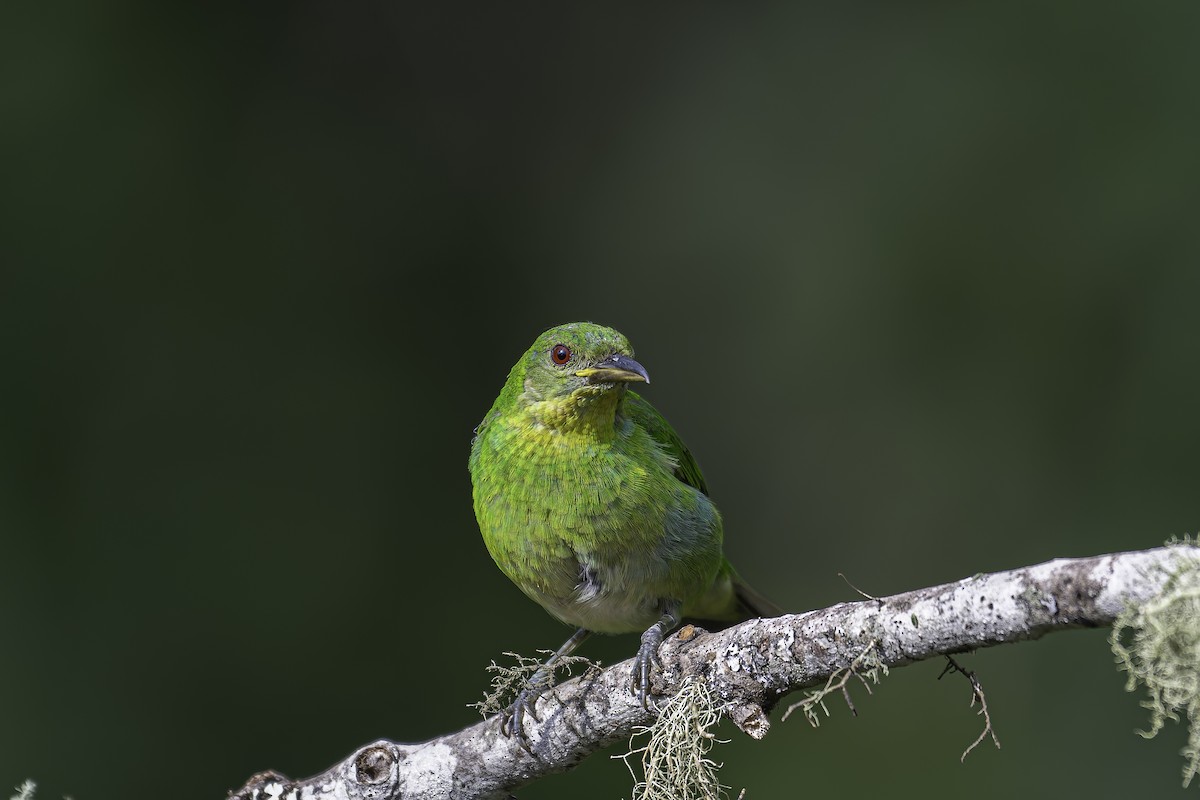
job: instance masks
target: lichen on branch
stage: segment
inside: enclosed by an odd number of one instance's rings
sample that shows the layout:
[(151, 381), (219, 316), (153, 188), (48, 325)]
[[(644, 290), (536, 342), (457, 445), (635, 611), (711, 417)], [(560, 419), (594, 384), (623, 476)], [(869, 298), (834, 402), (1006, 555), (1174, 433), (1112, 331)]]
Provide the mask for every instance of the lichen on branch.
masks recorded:
[(1153, 738), (1168, 720), (1181, 723), (1186, 717), (1189, 737), (1181, 753), (1184, 757), (1183, 784), (1185, 788), (1200, 771), (1200, 559), (1195, 554), (1194, 542), (1186, 538), (1171, 545), (1173, 558), (1148, 565), (1146, 579), (1162, 583), (1161, 592), (1142, 602), (1130, 602), (1114, 622), (1110, 641), (1119, 666), (1128, 672), (1127, 692), (1144, 685), (1148, 697), (1140, 703), (1151, 712), (1149, 729), (1137, 732), (1146, 738)]

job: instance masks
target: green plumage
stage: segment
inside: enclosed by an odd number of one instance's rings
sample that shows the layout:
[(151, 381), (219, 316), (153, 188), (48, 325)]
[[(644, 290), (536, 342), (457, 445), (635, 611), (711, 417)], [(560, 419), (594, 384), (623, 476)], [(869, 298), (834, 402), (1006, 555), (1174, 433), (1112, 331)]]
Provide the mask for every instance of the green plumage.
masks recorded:
[(608, 633), (641, 632), (679, 616), (727, 622), (779, 612), (744, 586), (722, 554), (722, 522), (694, 458), (668, 423), (646, 400), (626, 388), (630, 382), (649, 381), (625, 337), (611, 329), (588, 322), (559, 326), (543, 334), (513, 368), (503, 389), (477, 431), (470, 458), (475, 511), (486, 546), (499, 567), (521, 590), (561, 621), (587, 630)]
[(500, 569), (525, 593), (555, 617), (579, 629), (537, 672), (501, 717), (500, 731), (524, 738), (524, 721), (551, 680), (558, 659), (572, 652), (591, 632), (620, 633), (643, 631), (632, 673), (632, 687), (647, 706), (651, 671), (663, 638), (684, 616), (721, 622), (782, 613), (743, 584), (722, 554), (722, 524), (696, 462), (674, 430), (650, 404), (626, 387), (632, 382), (650, 382), (646, 371), (634, 358), (628, 341), (615, 330), (590, 323), (574, 323), (547, 330), (513, 368), (497, 400), (476, 431), (469, 462), (476, 515), (486, 546)]

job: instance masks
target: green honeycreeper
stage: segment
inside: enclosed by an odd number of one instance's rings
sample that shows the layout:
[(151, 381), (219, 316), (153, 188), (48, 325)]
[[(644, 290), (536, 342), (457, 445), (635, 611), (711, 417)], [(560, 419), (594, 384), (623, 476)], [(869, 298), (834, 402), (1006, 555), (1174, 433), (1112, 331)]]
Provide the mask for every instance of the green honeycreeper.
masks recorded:
[(645, 706), (651, 669), (663, 639), (684, 617), (727, 624), (755, 617), (780, 615), (782, 611), (742, 582), (722, 552), (723, 524), (695, 459), (669, 424), (647, 401), (627, 387), (632, 383), (650, 383), (646, 369), (635, 360), (628, 339), (611, 328), (583, 322), (558, 326), (543, 333), (511, 371), (500, 394), (476, 431), (469, 460), (475, 512), (486, 546), (499, 568), (527, 595), (560, 621), (579, 628), (536, 674), (501, 718), (501, 731), (523, 737), (523, 719), (551, 679), (556, 660), (568, 655), (593, 632), (612, 634), (642, 632), (631, 685)]

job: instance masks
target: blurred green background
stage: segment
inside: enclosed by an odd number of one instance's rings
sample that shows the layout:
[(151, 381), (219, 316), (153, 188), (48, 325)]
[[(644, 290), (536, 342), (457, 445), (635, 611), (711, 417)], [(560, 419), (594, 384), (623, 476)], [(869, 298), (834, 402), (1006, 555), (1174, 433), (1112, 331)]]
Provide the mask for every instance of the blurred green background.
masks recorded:
[[(378, 736), (413, 742), (472, 724), (492, 658), (559, 645), (568, 632), (515, 590), (490, 562), (474, 524), (466, 462), (471, 434), (518, 356), (544, 327), (583, 318), (627, 333), (655, 381), (646, 392), (692, 446), (726, 519), (727, 548), (744, 577), (798, 611), (857, 598), (836, 573), (876, 596), (1058, 557), (1144, 548), (1200, 527), (1200, 95), (1200, 5), (1092, 3), (610, 6), (298, 4), (6, 3), (0, 13), (0, 633), (0, 789), (33, 777), (47, 796), (219, 798), (260, 769), (312, 775)], [(1113, 666), (1103, 632), (1087, 630), (964, 657), (981, 676), (1003, 747), (958, 757), (981, 729), (961, 678), (937, 681), (940, 662), (906, 667), (816, 732), (795, 717), (755, 744), (726, 726), (724, 782), (753, 798), (805, 796), (1180, 796), (1178, 727), (1147, 743), (1132, 734), (1145, 717)], [(604, 755), (519, 793), (522, 798), (629, 796), (630, 777)], [(610, 663), (632, 655), (635, 636), (592, 641), (584, 653)]]

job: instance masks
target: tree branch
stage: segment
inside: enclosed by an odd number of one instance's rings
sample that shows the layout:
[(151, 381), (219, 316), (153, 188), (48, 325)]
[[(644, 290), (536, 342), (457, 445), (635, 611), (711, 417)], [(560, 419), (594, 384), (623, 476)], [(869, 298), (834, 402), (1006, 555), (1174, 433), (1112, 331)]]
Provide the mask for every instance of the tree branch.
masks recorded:
[[(1143, 602), (1161, 590), (1178, 553), (1200, 558), (1198, 546), (1176, 546), (1078, 559), (1060, 559), (1021, 569), (971, 577), (954, 583), (772, 619), (749, 621), (711, 635), (687, 625), (662, 645), (663, 668), (654, 674), (655, 693), (670, 697), (687, 677), (704, 680), (735, 724), (753, 738), (762, 738), (769, 729), (768, 713), (785, 694), (825, 682), (874, 643), (879, 662), (892, 668), (939, 656), (1041, 637), (1051, 631), (1111, 625), (1127, 601)], [(561, 684), (537, 702), (538, 721), (527, 720), (529, 750), (500, 734), (496, 717), (427, 742), (410, 744), (381, 740), (365, 746), (320, 775), (294, 782), (272, 771), (256, 775), (230, 797), (239, 800), (333, 798), (498, 798), (545, 775), (569, 770), (593, 752), (630, 735), (635, 726), (650, 725), (655, 713), (643, 709), (629, 689), (632, 660)]]

